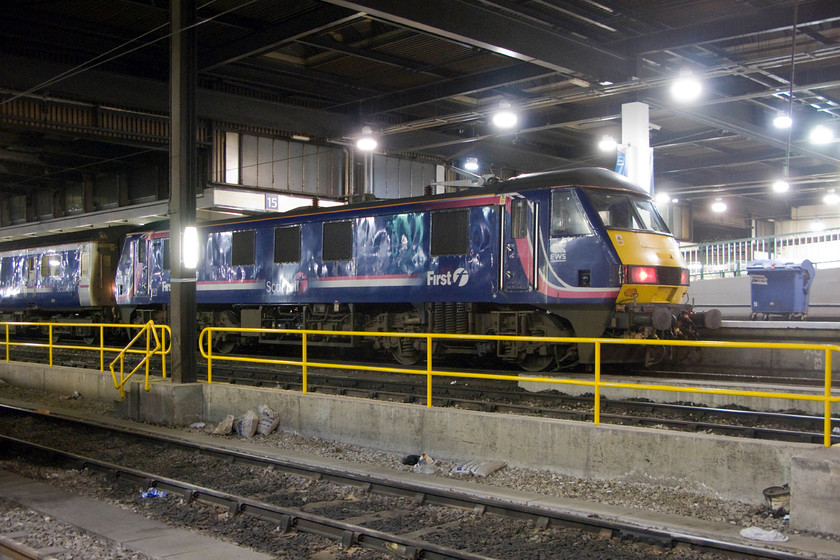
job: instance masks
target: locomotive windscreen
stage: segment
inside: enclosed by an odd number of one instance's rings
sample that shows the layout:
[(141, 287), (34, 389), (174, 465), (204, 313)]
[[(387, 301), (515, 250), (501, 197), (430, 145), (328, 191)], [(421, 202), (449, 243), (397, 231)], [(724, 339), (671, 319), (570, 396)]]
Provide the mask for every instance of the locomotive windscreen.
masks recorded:
[(669, 233), (669, 230), (649, 199), (639, 196), (629, 195), (625, 193), (614, 193), (598, 191), (591, 189), (584, 189), (588, 200), (600, 217), (605, 227), (665, 233)]

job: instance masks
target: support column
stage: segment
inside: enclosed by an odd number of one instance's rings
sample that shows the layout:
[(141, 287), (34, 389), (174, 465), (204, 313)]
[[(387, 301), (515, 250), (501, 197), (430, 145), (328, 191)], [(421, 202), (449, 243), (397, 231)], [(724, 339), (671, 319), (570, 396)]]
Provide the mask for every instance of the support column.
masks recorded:
[(170, 105), (170, 195), (169, 206), (170, 228), (170, 270), (171, 286), (170, 309), (170, 327), (172, 331), (172, 346), (171, 361), (173, 381), (177, 383), (191, 383), (196, 381), (197, 322), (196, 317), (196, 271), (187, 269), (183, 265), (183, 232), (185, 227), (195, 225), (197, 180), (196, 122), (197, 58), (196, 32), (194, 27), (196, 6), (195, 0), (171, 0), (171, 32)]
[(653, 171), (652, 166), (652, 152), (649, 141), (649, 105), (638, 102), (622, 104), (622, 145), (620, 149), (626, 150), (626, 166), (628, 178), (632, 181), (650, 192), (652, 188)]

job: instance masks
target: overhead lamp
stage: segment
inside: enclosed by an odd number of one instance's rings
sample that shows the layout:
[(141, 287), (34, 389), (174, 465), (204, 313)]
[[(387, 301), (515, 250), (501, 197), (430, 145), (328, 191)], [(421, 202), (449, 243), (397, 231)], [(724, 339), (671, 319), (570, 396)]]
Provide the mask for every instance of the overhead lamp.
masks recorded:
[(832, 141), (834, 137), (832, 130), (827, 127), (819, 124), (818, 126), (814, 127), (809, 134), (809, 143), (816, 145), (821, 145), (826, 144)]
[(786, 129), (791, 127), (793, 122), (791, 116), (787, 113), (780, 113), (773, 119), (773, 125), (777, 128), (782, 129)]
[(837, 205), (840, 201), (840, 195), (837, 194), (834, 189), (830, 189), (823, 197), (823, 202), (827, 205)]
[(616, 140), (612, 137), (608, 135), (604, 135), (601, 139), (598, 144), (599, 149), (606, 152), (613, 151), (617, 148), (617, 144)]
[(665, 192), (660, 192), (655, 195), (655, 202), (658, 204), (666, 204), (672, 201), (670, 195)]
[(478, 159), (474, 157), (470, 157), (465, 160), (464, 169), (468, 171), (477, 171), (479, 168)]
[(184, 228), (182, 240), (182, 260), (184, 268), (189, 269), (194, 269), (197, 267), (199, 255), (199, 247), (197, 230), (194, 226), (189, 226)]
[(503, 129), (509, 129), (514, 127), (518, 120), (516, 113), (512, 110), (509, 102), (504, 101), (500, 103), (499, 110), (493, 115), (492, 120), (493, 124), (498, 128)]
[(697, 100), (700, 96), (702, 92), (702, 85), (692, 71), (687, 69), (681, 69), (678, 78), (672, 84), (671, 89), (671, 93), (676, 101), (688, 103)]
[(365, 126), (362, 130), (362, 135), (357, 139), (356, 146), (358, 150), (369, 152), (375, 150), (378, 144), (376, 139), (374, 138), (371, 127)]
[(774, 182), (772, 186), (773, 191), (777, 193), (782, 193), (786, 192), (790, 189), (790, 185), (787, 181), (783, 179), (779, 179)]
[(711, 210), (716, 213), (721, 213), (726, 211), (727, 207), (726, 203), (720, 198), (716, 198), (711, 206)]

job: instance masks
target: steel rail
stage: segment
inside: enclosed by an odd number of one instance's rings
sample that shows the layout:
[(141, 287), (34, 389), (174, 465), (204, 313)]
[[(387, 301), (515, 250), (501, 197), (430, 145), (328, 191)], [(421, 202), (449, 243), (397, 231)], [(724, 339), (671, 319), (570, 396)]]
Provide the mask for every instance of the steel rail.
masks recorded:
[[(41, 417), (52, 421), (76, 424), (123, 433), (165, 444), (194, 450), (209, 455), (259, 467), (272, 467), (287, 473), (360, 488), (384, 496), (404, 497), (421, 503), (453, 507), (533, 522), (537, 528), (571, 528), (620, 539), (631, 539), (665, 548), (672, 548), (680, 544), (743, 558), (775, 560), (792, 560), (802, 558), (798, 553), (770, 549), (717, 539), (646, 527), (635, 524), (517, 504), (494, 498), (472, 496), (462, 493), (401, 480), (394, 480), (350, 472), (332, 467), (300, 462), (191, 441), (187, 438), (173, 437), (69, 417), (54, 413), (46, 414), (24, 408), (0, 404), (0, 411), (11, 411)], [(247, 514), (276, 523), (284, 530), (294, 529), (341, 540), (343, 546), (357, 545), (378, 550), (385, 550), (401, 558), (449, 558), (482, 559), (486, 557), (453, 551), (426, 543), (402, 538), (313, 515), (287, 509), (191, 484), (32, 443), (0, 434), (0, 442), (7, 445), (31, 448), (54, 457), (61, 457), (81, 468), (88, 467), (136, 479), (143, 484), (182, 494), (185, 501), (198, 500), (228, 507), (232, 514)]]

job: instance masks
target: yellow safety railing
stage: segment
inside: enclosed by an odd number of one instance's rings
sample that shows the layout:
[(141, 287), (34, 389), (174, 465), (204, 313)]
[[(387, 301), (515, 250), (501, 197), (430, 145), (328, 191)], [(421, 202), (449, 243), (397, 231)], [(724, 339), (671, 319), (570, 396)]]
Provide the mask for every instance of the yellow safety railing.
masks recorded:
[[(601, 389), (605, 387), (638, 390), (648, 390), (811, 401), (821, 401), (824, 406), (824, 445), (831, 446), (831, 404), (840, 402), (840, 396), (831, 396), (832, 352), (840, 352), (840, 346), (825, 344), (699, 341), (673, 340), (585, 338), (491, 335), (457, 335), (425, 333), (340, 331), (219, 327), (207, 327), (199, 334), (199, 349), (207, 361), (207, 381), (212, 384), (212, 365), (215, 360), (297, 366), (302, 368), (302, 392), (307, 393), (307, 370), (311, 367), (423, 375), (427, 376), (426, 399), (428, 408), (432, 406), (432, 381), (435, 376), (534, 382), (557, 385), (575, 385), (592, 387), (594, 391), (594, 424), (600, 424), (600, 407)], [(815, 395), (762, 391), (747, 391), (701, 387), (609, 382), (601, 381), (601, 346), (614, 344), (726, 348), (781, 349), (824, 352), (824, 395)], [(570, 344), (594, 344), (594, 380), (568, 379), (530, 375), (483, 374), (435, 370), (433, 366), (433, 341), (443, 339), (536, 342)], [(415, 338), (426, 339), (426, 369), (383, 366), (363, 366), (309, 361), (308, 356), (308, 340), (310, 336), (343, 336)], [(220, 355), (212, 354), (212, 339), (215, 332), (263, 334), (292, 334), (301, 336), (301, 360), (296, 360)]]
[[(120, 397), (124, 398), (125, 394), (124, 385), (141, 367), (145, 366), (145, 379), (144, 390), (150, 391), (149, 374), (151, 357), (159, 353), (164, 357), (166, 352), (161, 352), (162, 344), (161, 339), (158, 335), (154, 321), (148, 321), (128, 344), (109, 365), (115, 387), (120, 390)], [(145, 333), (145, 337), (146, 347), (143, 358), (128, 375), (124, 375), (124, 362), (125, 356), (134, 344), (142, 338)], [(116, 374), (114, 367), (118, 361), (120, 364), (120, 381), (117, 381)], [(151, 347), (151, 340), (154, 340), (154, 348)]]
[[(139, 330), (135, 340), (143, 333), (151, 329), (155, 340), (158, 344), (152, 354), (161, 355), (161, 374), (164, 379), (167, 374), (166, 356), (171, 350), (171, 329), (166, 325), (156, 325), (151, 321), (145, 324), (62, 322), (47, 323), (35, 322), (0, 322), (4, 332), (4, 339), (0, 344), (5, 344), (5, 361), (11, 361), (11, 351), (12, 347), (48, 348), (48, 366), (53, 367), (55, 349), (99, 352), (100, 372), (105, 372), (105, 353), (131, 354), (144, 354), (148, 360), (149, 347), (145, 350), (129, 348), (115, 347), (105, 345), (106, 329), (128, 331)], [(84, 344), (60, 344), (56, 341), (58, 335), (65, 335), (60, 329), (72, 329), (70, 336), (80, 337), (79, 331), (83, 331), (89, 336), (98, 340), (98, 345)], [(19, 335), (28, 328), (47, 334), (47, 342), (29, 341), (23, 342), (12, 340), (12, 334)]]

